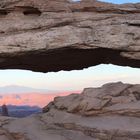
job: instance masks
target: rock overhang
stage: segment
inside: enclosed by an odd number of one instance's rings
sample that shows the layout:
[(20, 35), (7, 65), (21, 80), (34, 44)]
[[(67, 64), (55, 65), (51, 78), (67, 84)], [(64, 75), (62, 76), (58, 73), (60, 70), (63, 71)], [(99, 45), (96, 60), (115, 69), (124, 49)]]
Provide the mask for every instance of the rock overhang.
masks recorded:
[(109, 63), (123, 66), (140, 67), (140, 3), (134, 4), (129, 4), (117, 5), (91, 0), (84, 0), (76, 3), (66, 0), (43, 0), (39, 1), (35, 0), (14, 0), (12, 1), (1, 1), (0, 4), (0, 69), (24, 69), (41, 72), (81, 69), (91, 66), (97, 65), (102, 63), (109, 64)]

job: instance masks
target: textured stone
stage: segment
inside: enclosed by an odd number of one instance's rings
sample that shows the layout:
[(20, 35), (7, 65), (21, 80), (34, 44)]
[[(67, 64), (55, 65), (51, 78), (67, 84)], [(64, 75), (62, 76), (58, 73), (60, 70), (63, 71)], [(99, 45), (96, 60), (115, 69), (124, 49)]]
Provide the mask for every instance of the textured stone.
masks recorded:
[[(94, 116), (106, 114), (116, 114), (130, 116), (140, 116), (140, 85), (122, 84), (124, 83), (119, 82), (117, 83), (112, 83), (106, 84), (101, 87), (97, 88), (87, 88), (80, 94), (72, 94), (68, 96), (62, 97), (57, 97), (55, 98), (53, 103), (52, 108), (56, 108), (60, 110), (64, 110), (68, 112), (73, 113), (79, 114), (87, 116)], [(45, 106), (47, 113), (47, 105), (46, 108)], [(49, 105), (48, 107), (51, 108)]]
[(129, 4), (117, 5), (101, 2), (94, 0), (83, 0), (80, 2), (73, 2), (69, 0), (1, 0), (0, 3), (0, 68), (3, 69), (26, 69), (43, 72), (65, 70), (81, 69), (103, 63), (107, 64), (110, 63), (118, 65), (123, 65), (135, 67), (140, 67), (140, 4)]
[(62, 97), (56, 97), (52, 103), (52, 105), (49, 104), (49, 110), (47, 110), (47, 105), (45, 108), (47, 113), (42, 116), (45, 122), (49, 122), (48, 125), (50, 124), (54, 127), (58, 126), (62, 129), (72, 131), (82, 132), (84, 135), (101, 140), (110, 140), (108, 139), (117, 140), (139, 140), (140, 134), (140, 119), (139, 121), (140, 113), (140, 85), (124, 84), (120, 82), (115, 83), (109, 83), (97, 88), (87, 88), (80, 94), (72, 94), (68, 96)]

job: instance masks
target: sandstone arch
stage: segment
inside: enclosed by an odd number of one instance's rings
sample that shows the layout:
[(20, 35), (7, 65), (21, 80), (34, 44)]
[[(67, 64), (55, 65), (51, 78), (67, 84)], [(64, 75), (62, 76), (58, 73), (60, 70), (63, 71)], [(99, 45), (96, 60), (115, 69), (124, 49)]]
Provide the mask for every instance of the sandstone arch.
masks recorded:
[(25, 0), (1, 0), (0, 3), (0, 69), (26, 69), (34, 71), (47, 72), (51, 71), (68, 70), (79, 69), (103, 63), (107, 64), (110, 63), (118, 65), (136, 67), (140, 67), (140, 3), (136, 4), (129, 4), (117, 5), (95, 1), (96, 0), (85, 0), (75, 3), (68, 0)]

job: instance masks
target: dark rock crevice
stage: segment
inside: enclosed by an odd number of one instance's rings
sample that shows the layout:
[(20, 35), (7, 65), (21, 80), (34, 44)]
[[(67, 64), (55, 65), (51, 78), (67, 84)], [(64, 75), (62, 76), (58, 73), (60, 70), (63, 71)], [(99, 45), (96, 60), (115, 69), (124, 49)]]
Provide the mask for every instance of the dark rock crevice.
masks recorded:
[(45, 50), (39, 51), (32, 51), (24, 53), (18, 53), (18, 55), (6, 54), (0, 55), (0, 61), (0, 68), (3, 69), (26, 69), (36, 71), (44, 72), (55, 71), (66, 70), (81, 69), (100, 64), (112, 64), (126, 66), (136, 67), (140, 67), (140, 64), (138, 60), (133, 60), (123, 57), (120, 55), (121, 51), (108, 49), (101, 48), (97, 49), (82, 49), (65, 48), (61, 49), (54, 49), (47, 52), (47, 54)]
[[(23, 14), (28, 16), (29, 15), (36, 15), (40, 16), (42, 12), (37, 8), (31, 7), (27, 6), (29, 7), (23, 7)], [(22, 8), (22, 7), (21, 6), (21, 8)]]
[(128, 26), (131, 26), (140, 27), (140, 23), (128, 23)]
[(1, 9), (0, 10), (0, 16), (4, 15), (5, 17), (8, 13), (8, 11)]

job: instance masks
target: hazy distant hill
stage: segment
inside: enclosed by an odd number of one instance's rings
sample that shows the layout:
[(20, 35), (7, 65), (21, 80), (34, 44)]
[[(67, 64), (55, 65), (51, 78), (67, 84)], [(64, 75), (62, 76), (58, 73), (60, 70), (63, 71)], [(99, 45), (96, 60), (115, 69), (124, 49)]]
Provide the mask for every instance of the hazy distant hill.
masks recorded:
[(20, 86), (6, 86), (4, 87), (0, 87), (0, 105), (7, 104), (19, 106), (26, 105), (33, 106), (37, 106), (42, 107), (44, 106), (54, 99), (54, 97), (59, 96), (64, 96), (73, 93), (78, 93), (80, 92), (70, 91), (60, 91), (44, 89), (37, 89), (28, 87)]
[(0, 87), (0, 94), (1, 94), (5, 93), (3, 94), (8, 93), (31, 93), (35, 92), (44, 93), (55, 93), (59, 91), (53, 90), (43, 89), (39, 89), (28, 87), (13, 85), (11, 85), (9, 86)]
[(32, 92), (34, 93), (21, 93), (23, 94), (18, 93), (10, 94), (11, 93), (7, 94), (0, 94), (0, 105), (7, 104), (15, 105), (19, 106), (23, 105), (36, 106), (42, 107), (47, 105), (45, 104), (47, 104), (55, 98), (53, 97), (60, 96), (64, 96), (72, 93), (73, 92), (68, 92), (52, 93), (54, 94), (49, 93), (45, 94), (46, 93), (36, 93)]

